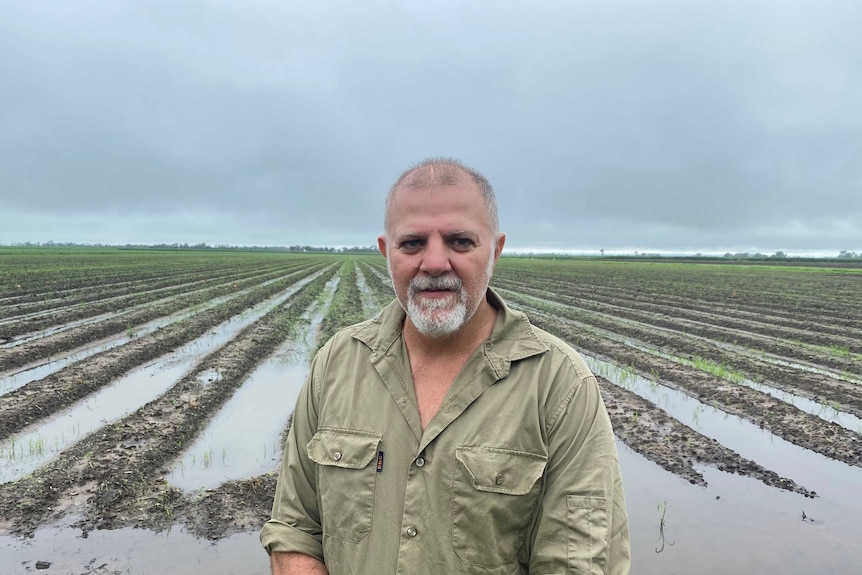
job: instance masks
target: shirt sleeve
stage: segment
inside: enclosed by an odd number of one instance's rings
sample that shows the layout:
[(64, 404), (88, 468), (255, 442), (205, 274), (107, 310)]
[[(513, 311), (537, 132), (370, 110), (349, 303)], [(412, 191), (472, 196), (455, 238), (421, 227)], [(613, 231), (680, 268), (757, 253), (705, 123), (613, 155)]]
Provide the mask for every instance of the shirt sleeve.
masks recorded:
[(317, 429), (317, 399), (314, 389), (315, 362), (297, 400), (286, 442), (270, 520), (264, 526), (260, 535), (261, 543), (268, 552), (300, 552), (323, 561), (322, 533), (316, 488), (316, 476), (315, 463), (308, 458), (307, 446)]
[(621, 476), (614, 435), (595, 377), (590, 375), (573, 384), (548, 424), (549, 458), (541, 507), (534, 524), (529, 548), (529, 572), (533, 575), (571, 573), (582, 575), (627, 575), (630, 571), (630, 552), (628, 522)]

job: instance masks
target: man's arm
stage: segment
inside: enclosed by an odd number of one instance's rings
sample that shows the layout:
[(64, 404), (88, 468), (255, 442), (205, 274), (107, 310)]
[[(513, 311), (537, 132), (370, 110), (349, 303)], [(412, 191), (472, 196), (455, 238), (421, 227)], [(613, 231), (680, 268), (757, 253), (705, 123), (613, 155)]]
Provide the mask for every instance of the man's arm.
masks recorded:
[(549, 459), (545, 477), (546, 484), (539, 518), (534, 526), (529, 553), (530, 574), (574, 572), (586, 575), (627, 575), (630, 571), (630, 552), (627, 514), (615, 441), (610, 421), (600, 395), (598, 384), (593, 376), (587, 376), (577, 383), (570, 397), (561, 407), (559, 416), (549, 423)]
[(272, 575), (328, 575), (328, 572), (324, 564), (315, 558), (301, 553), (293, 552), (273, 552), (271, 556), (271, 563)]
[[(295, 554), (314, 559), (323, 566), (322, 530), (317, 503), (315, 465), (308, 457), (306, 446), (317, 430), (317, 399), (314, 387), (314, 374), (319, 360), (315, 358), (309, 376), (298, 397), (284, 449), (281, 469), (276, 488), (271, 518), (263, 527), (260, 538), (264, 547), (273, 557), (278, 553), (284, 554), (278, 561), (272, 559), (273, 573), (282, 573), (276, 570), (287, 556)], [(286, 573), (304, 573), (305, 571), (287, 570)], [(292, 569), (291, 560), (285, 564)]]

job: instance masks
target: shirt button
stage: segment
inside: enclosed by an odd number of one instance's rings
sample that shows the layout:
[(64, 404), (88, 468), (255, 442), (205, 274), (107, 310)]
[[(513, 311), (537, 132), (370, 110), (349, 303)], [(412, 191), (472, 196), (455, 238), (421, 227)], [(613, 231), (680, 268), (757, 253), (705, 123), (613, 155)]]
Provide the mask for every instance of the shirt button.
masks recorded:
[(342, 457), (342, 453), (340, 451), (336, 451), (333, 455), (333, 458), (335, 461), (339, 461)]
[(495, 478), (495, 481), (496, 485), (502, 485), (504, 481), (502, 476), (498, 474), (497, 474)]
[(416, 536), (417, 534), (417, 530), (412, 526), (411, 526), (406, 529), (406, 532), (407, 536), (412, 538)]
[(415, 462), (416, 466), (421, 468), (422, 467), (425, 465), (425, 461), (423, 457), (422, 458), (421, 456), (417, 458)]

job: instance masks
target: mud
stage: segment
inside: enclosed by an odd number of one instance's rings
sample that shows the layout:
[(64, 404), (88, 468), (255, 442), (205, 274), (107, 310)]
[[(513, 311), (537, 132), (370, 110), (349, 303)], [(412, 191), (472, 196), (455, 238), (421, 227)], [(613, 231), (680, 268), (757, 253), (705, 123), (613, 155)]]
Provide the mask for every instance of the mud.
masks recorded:
[(0, 371), (6, 371), (55, 354), (72, 349), (84, 344), (126, 331), (134, 332), (134, 327), (160, 317), (166, 316), (218, 297), (247, 290), (257, 293), (265, 293), (258, 287), (261, 282), (280, 277), (296, 279), (308, 274), (305, 270), (286, 274), (280, 274), (263, 279), (255, 278), (245, 280), (241, 282), (233, 282), (202, 290), (195, 290), (182, 296), (172, 297), (160, 302), (154, 302), (141, 306), (126, 313), (122, 302), (116, 302), (110, 309), (117, 312), (116, 317), (90, 325), (86, 325), (68, 330), (21, 345), (0, 351)]
[[(61, 453), (58, 457), (29, 476), (15, 482), (0, 485), (0, 513), (12, 533), (30, 534), (41, 524), (73, 512), (83, 513), (78, 527), (84, 530), (112, 528), (129, 525), (159, 530), (170, 526), (193, 500), (178, 490), (168, 486), (164, 478), (171, 459), (186, 447), (218, 409), (242, 383), (255, 366), (289, 336), (291, 327), (322, 290), (329, 277), (325, 273), (303, 287), (283, 306), (272, 311), (227, 344), (206, 358), (167, 392), (132, 414), (88, 436)], [(213, 372), (221, 374), (217, 382), (205, 384), (199, 374)]]
[(540, 312), (534, 312), (532, 316), (535, 323), (562, 337), (575, 347), (605, 358), (612, 358), (615, 363), (633, 368), (641, 373), (648, 374), (669, 387), (683, 392), (727, 413), (740, 416), (786, 440), (810, 450), (857, 467), (862, 466), (862, 435), (816, 417), (780, 400), (749, 388), (726, 381), (702, 371), (634, 349), (624, 344), (592, 335)]
[[(0, 440), (103, 387), (123, 373), (175, 348), (314, 270), (328, 266), (328, 271), (197, 365), (165, 393), (129, 415), (85, 437), (27, 477), (0, 486), (0, 530), (26, 538), (46, 526), (62, 522), (85, 537), (100, 531), (134, 527), (162, 533), (179, 530), (213, 542), (257, 531), (269, 516), (276, 480), (275, 471), (243, 480), (225, 482), (215, 488), (186, 492), (167, 483), (171, 466), (266, 356), (296, 332), (293, 327), (337, 271), (342, 277), (324, 322), (328, 333), (367, 314), (373, 302), (383, 306), (393, 298), (380, 258), (338, 269), (334, 260), (303, 260), (293, 275), (122, 346), (85, 359), (0, 397)], [(538, 268), (526, 278), (516, 265), (501, 269), (498, 286), (512, 291), (510, 301), (527, 309), (535, 323), (586, 352), (623, 366), (746, 421), (804, 449), (844, 463), (855, 474), (862, 466), (862, 435), (810, 415), (781, 400), (629, 345), (634, 342), (669, 354), (712, 359), (777, 388), (857, 414), (862, 412), (862, 385), (761, 360), (732, 346), (750, 345), (769, 355), (862, 376), (862, 363), (855, 353), (853, 310), (862, 308), (853, 298), (850, 280), (842, 276), (835, 283), (834, 300), (766, 289), (757, 277), (735, 285), (709, 287), (684, 281), (668, 284), (658, 274), (635, 286), (630, 275), (593, 278), (597, 285), (566, 288), (565, 270)], [(697, 489), (707, 489), (716, 469), (809, 502), (824, 488), (805, 474), (801, 480), (791, 471), (776, 472), (757, 458), (749, 459), (669, 415), (663, 408), (608, 380), (599, 377), (602, 394), (619, 439), (632, 450)], [(108, 290), (129, 306), (123, 290), (140, 289), (155, 279), (135, 281), (126, 276), (87, 292), (85, 278), (52, 280), (58, 303), (64, 298), (107, 297)], [(116, 573), (120, 566), (81, 559), (75, 573)], [(70, 329), (62, 348), (88, 340), (94, 334)], [(178, 291), (175, 296), (180, 307), (189, 305), (201, 295)], [(792, 339), (805, 337), (805, 323), (820, 335), (800, 346)], [(268, 272), (260, 268), (246, 276), (252, 287)], [(847, 358), (831, 355), (825, 346), (848, 347)], [(49, 347), (31, 347), (33, 357), (48, 353)], [(15, 298), (37, 302), (38, 298), (20, 292)], [(204, 283), (209, 291), (228, 284)], [(838, 318), (840, 305), (852, 312)], [(159, 316), (168, 310), (149, 304)], [(361, 282), (351, 266), (360, 265)], [(714, 308), (702, 304), (703, 298), (716, 304)], [(800, 286), (812, 290), (806, 277)], [(204, 374), (219, 374), (205, 382)]]
[(618, 438), (631, 448), (668, 471), (685, 479), (691, 483), (705, 486), (707, 483), (702, 473), (696, 469), (696, 464), (708, 464), (726, 472), (754, 478), (769, 486), (794, 492), (813, 498), (816, 493), (748, 459), (725, 447), (714, 439), (707, 437), (676, 420), (650, 402), (604, 379), (599, 377), (602, 395)]
[(45, 417), (99, 389), (134, 367), (162, 355), (204, 333), (208, 329), (237, 314), (294, 283), (307, 274), (292, 274), (283, 279), (230, 300), (214, 308), (195, 315), (184, 321), (133, 341), (123, 347), (110, 349), (69, 366), (41, 380), (32, 382), (2, 397), (0, 404), (0, 440), (5, 438), (33, 422)]
[[(817, 373), (786, 367), (768, 360), (765, 353), (758, 360), (753, 353), (743, 352), (740, 345), (722, 346), (697, 334), (682, 332), (683, 326), (676, 325), (676, 329), (656, 329), (648, 324), (627, 322), (603, 315), (585, 315), (575, 308), (555, 303), (538, 308), (533, 307), (547, 301), (514, 294), (513, 300), (524, 303), (528, 309), (534, 309), (536, 313), (546, 313), (559, 318), (571, 319), (584, 328), (584, 333), (576, 338), (586, 338), (591, 328), (600, 328), (663, 352), (685, 358), (707, 359), (734, 369), (755, 382), (762, 383), (817, 401), (824, 402), (858, 417), (862, 414), (862, 385)], [(771, 359), (791, 359), (772, 355)]]

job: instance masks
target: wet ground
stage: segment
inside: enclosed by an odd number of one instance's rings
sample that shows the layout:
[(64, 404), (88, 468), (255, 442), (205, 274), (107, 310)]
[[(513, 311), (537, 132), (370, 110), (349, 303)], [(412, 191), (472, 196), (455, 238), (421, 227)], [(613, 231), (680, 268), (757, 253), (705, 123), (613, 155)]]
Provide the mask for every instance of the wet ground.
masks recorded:
[[(829, 484), (829, 468), (815, 478), (822, 491), (816, 499), (766, 486), (758, 480), (722, 472), (710, 466), (697, 467), (709, 486), (695, 485), (663, 469), (620, 443), (618, 447), (626, 485), (635, 572), (645, 575), (759, 573), (851, 575), (858, 572), (860, 515), (862, 506), (858, 498), (845, 499), (850, 483)], [(257, 529), (236, 533), (214, 541), (192, 535), (182, 523), (160, 532), (131, 528), (91, 531), (83, 538), (81, 530), (72, 526), (76, 519), (69, 516), (61, 526), (39, 528), (31, 539), (0, 537), (0, 572), (8, 575), (36, 573), (36, 561), (49, 561), (52, 567), (39, 573), (182, 574), (202, 572), (214, 575), (267, 574), (267, 556), (258, 543)], [(664, 544), (663, 549), (660, 527), (662, 505), (664, 509)], [(854, 485), (859, 486), (862, 474), (856, 473)]]
[[(339, 298), (369, 315), (392, 298), (380, 263), (358, 266), (350, 276), (329, 265), (327, 275), (300, 274), (304, 283), (269, 276), (259, 293), (252, 285), (192, 310), (170, 312), (183, 320), (158, 324), (141, 310), (145, 323), (94, 352), (46, 363), (48, 371), (23, 381), (0, 376), (0, 573), (267, 573), (267, 561), (256, 537), (270, 510), (283, 432), (329, 303)], [(830, 309), (829, 297), (817, 303), (818, 313), (806, 313), (808, 301), (781, 300), (779, 288), (751, 291), (751, 303), (736, 303), (734, 291), (712, 307), (689, 303), (687, 283), (675, 287), (681, 294), (645, 295), (628, 279), (618, 287), (583, 288), (555, 278), (551, 269), (546, 277), (502, 276), (510, 302), (527, 309), (536, 322), (582, 351), (596, 374), (617, 433), (632, 528), (632, 545), (637, 573), (856, 573), (862, 548), (862, 504), (857, 494), (862, 481), (862, 369), (853, 338), (862, 321)], [(75, 334), (95, 333), (93, 325), (77, 317), (67, 330), (46, 330), (77, 345)], [(0, 351), (6, 359), (39, 355), (39, 338)], [(826, 285), (844, 309), (856, 309), (852, 288)], [(814, 344), (790, 342), (810, 328)], [(356, 291), (334, 298), (335, 285)]]

